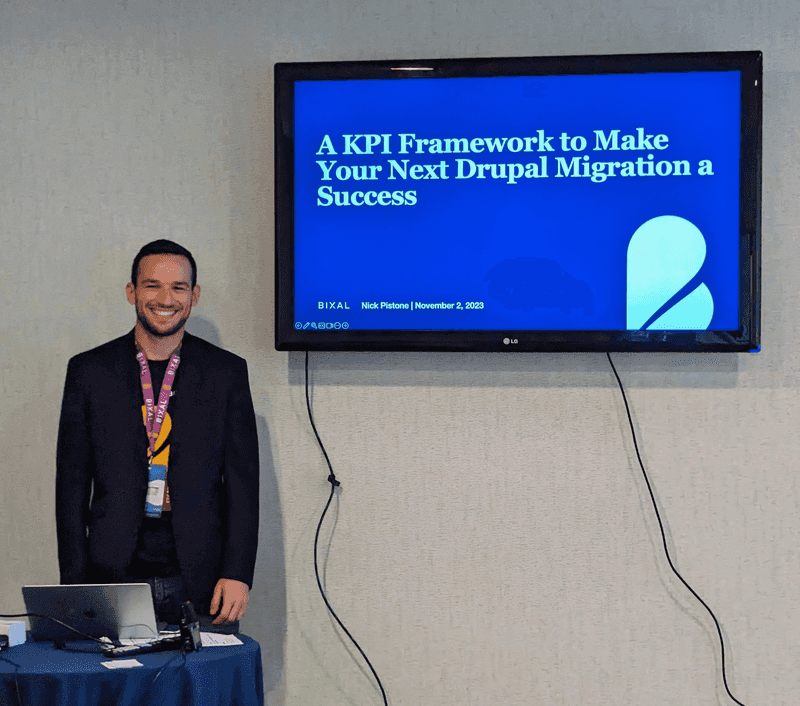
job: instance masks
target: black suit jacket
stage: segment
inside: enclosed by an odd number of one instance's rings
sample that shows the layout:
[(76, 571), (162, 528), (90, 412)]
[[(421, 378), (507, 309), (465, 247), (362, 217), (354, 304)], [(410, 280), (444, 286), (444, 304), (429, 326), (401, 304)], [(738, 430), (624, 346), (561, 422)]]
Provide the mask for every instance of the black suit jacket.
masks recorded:
[[(214, 587), (219, 578), (237, 579), (252, 587), (258, 532), (259, 484), (257, 431), (245, 360), (185, 332), (180, 363), (168, 412), (173, 419), (168, 474), (176, 550), (188, 597), (200, 611), (207, 613)], [(62, 583), (116, 583), (131, 580), (126, 571), (132, 559), (144, 513), (148, 474), (146, 457), (147, 437), (142, 418), (142, 392), (133, 331), (122, 337), (72, 358), (68, 365), (57, 443), (56, 504), (58, 555)]]

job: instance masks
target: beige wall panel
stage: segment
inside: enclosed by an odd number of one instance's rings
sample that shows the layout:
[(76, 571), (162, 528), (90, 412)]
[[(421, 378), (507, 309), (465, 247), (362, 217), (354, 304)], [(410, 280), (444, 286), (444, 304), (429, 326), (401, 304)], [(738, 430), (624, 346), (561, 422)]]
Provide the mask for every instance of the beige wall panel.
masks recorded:
[[(272, 65), (279, 61), (760, 49), (764, 52), (763, 351), (756, 355), (614, 355), (628, 389), (636, 430), (676, 567), (718, 615), (725, 637), (729, 683), (737, 698), (749, 705), (792, 706), (800, 701), (800, 616), (798, 605), (800, 362), (798, 179), (800, 77), (796, 41), (800, 5), (790, 2), (573, 0), (561, 3), (463, 0), (237, 2), (16, 0), (0, 3), (0, 474), (0, 609), (21, 611), (21, 584), (57, 582), (54, 511), (54, 454), (60, 399), (68, 357), (126, 332), (135, 321), (123, 292), (136, 249), (157, 236), (174, 238), (195, 252), (203, 294), (188, 329), (248, 358), (261, 442), (263, 519), (255, 584), (243, 629), (262, 643), (267, 702), (274, 706), (378, 704), (381, 696), (360, 656), (328, 615), (314, 580), (312, 546), (319, 516), (329, 495), (328, 470), (306, 418), (302, 354), (273, 351)], [(717, 705), (731, 703), (724, 690), (714, 622), (669, 569), (617, 386), (603, 354), (313, 354), (310, 365), (315, 419), (341, 484), (321, 532), (320, 557), (330, 601), (377, 668), (393, 706)]]

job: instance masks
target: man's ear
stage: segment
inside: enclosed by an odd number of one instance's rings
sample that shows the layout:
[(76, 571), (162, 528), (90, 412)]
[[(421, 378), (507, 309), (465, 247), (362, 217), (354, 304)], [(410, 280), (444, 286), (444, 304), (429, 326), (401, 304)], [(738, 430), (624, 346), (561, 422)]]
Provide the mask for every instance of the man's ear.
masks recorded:
[(135, 305), (135, 286), (131, 283), (126, 284), (126, 295), (128, 300), (131, 305)]
[(196, 284), (193, 288), (192, 293), (192, 306), (196, 306), (198, 302), (200, 294), (200, 286)]

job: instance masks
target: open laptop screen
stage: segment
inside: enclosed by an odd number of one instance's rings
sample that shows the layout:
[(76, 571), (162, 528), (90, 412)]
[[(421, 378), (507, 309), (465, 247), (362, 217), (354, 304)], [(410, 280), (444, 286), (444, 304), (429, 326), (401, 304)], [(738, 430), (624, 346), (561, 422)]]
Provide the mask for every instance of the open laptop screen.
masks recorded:
[[(122, 584), (29, 585), (22, 588), (26, 612), (54, 618), (87, 635), (98, 638), (105, 636), (112, 639), (129, 638), (153, 638), (158, 636), (153, 599), (150, 586), (146, 583)], [(52, 620), (34, 615), (29, 618), (32, 639), (37, 640), (80, 640), (81, 636)]]

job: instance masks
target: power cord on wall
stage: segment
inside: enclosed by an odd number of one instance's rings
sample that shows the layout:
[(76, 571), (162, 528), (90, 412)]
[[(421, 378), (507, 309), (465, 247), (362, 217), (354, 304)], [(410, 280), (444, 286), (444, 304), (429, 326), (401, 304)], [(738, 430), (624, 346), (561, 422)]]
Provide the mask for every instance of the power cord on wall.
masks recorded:
[(710, 614), (716, 626), (720, 642), (722, 673), (723, 682), (726, 692), (734, 702), (740, 706), (745, 706), (742, 702), (735, 698), (729, 689), (726, 676), (724, 640), (719, 622), (710, 608), (681, 575), (677, 570), (672, 561), (667, 544), (665, 532), (651, 485), (640, 454), (631, 413), (624, 387), (619, 375), (609, 353), (605, 352), (622, 394), (636, 452), (637, 457), (646, 483), (658, 523), (667, 560), (672, 571)]
[[(722, 673), (723, 682), (726, 692), (734, 702), (740, 706), (746, 706), (733, 696), (728, 685), (726, 673), (724, 639), (719, 622), (711, 609), (706, 603), (678, 572), (669, 553), (665, 532), (650, 481), (641, 457), (631, 413), (624, 387), (610, 354), (606, 354), (622, 395), (638, 461), (644, 477), (659, 526), (664, 550), (669, 565), (672, 571), (706, 610), (712, 618), (716, 627), (720, 642)], [(330, 472), (327, 479), (331, 484), (331, 491), (317, 527), (314, 544), (314, 563), (317, 585), (328, 610), (356, 647), (368, 665), (378, 684), (382, 695), (384, 704), (388, 706), (386, 694), (378, 675), (364, 652), (338, 617), (328, 601), (320, 580), (317, 557), (319, 536), (322, 524), (335, 492), (335, 487), (340, 485), (334, 474), (330, 460), (315, 426), (312, 413), (309, 394), (309, 377), (308, 372), (309, 354), (306, 350), (305, 361), (305, 393), (309, 420)]]
[(387, 697), (383, 686), (373, 666), (360, 646), (335, 613), (327, 598), (320, 579), (317, 556), (319, 535), (324, 518), (331, 503), (336, 487), (341, 485), (336, 478), (328, 455), (315, 426), (312, 413), (309, 392), (309, 376), (308, 372), (309, 358), (309, 352), (305, 351), (305, 395), (309, 420), (330, 472), (327, 481), (331, 483), (331, 489), (329, 497), (321, 516), (316, 530), (314, 544), (314, 566), (317, 585), (327, 608), (335, 620), (358, 650), (366, 662), (375, 678), (380, 689), (384, 705), (388, 706)]

